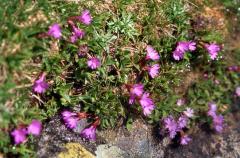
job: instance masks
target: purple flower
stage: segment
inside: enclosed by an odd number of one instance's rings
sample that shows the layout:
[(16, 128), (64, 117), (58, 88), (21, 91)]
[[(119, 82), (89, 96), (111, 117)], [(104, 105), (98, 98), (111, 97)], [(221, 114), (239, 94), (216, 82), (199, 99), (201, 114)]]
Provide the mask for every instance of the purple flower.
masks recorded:
[(188, 122), (188, 118), (184, 116), (180, 116), (182, 117), (179, 117), (177, 124), (178, 124), (178, 128), (181, 129), (186, 127)]
[(76, 28), (78, 27), (73, 26), (73, 30), (72, 35), (70, 38), (71, 42), (74, 43), (79, 39), (84, 38), (82, 37), (86, 34), (85, 33), (82, 29)]
[(79, 118), (78, 118), (76, 113), (68, 111), (65, 111), (61, 113), (62, 116), (66, 126), (71, 129), (73, 129), (77, 127), (77, 125)]
[(205, 46), (209, 54), (211, 59), (214, 60), (216, 59), (219, 52), (221, 50), (219, 45), (213, 43), (211, 44), (205, 44)]
[(77, 127), (77, 124), (79, 119), (76, 117), (71, 117), (64, 119), (64, 121), (67, 127), (71, 129), (73, 129)]
[(159, 64), (155, 64), (149, 67), (148, 68), (149, 75), (153, 78), (156, 78), (154, 77), (158, 76), (160, 67)]
[(187, 145), (191, 140), (191, 138), (187, 135), (185, 135), (181, 137), (180, 144), (183, 145)]
[(60, 28), (59, 24), (56, 23), (50, 26), (48, 31), (47, 34), (48, 35), (53, 37), (57, 39), (58, 39), (62, 36), (61, 32), (61, 28)]
[(136, 96), (134, 95), (130, 95), (129, 102), (130, 106), (131, 105), (135, 103), (135, 100)]
[(83, 23), (83, 24), (90, 25), (92, 21), (92, 16), (91, 18), (90, 11), (88, 10), (84, 10), (81, 15), (81, 16), (78, 17), (79, 21)]
[(213, 117), (213, 123), (214, 127), (217, 132), (221, 133), (223, 129), (223, 125), (224, 119), (222, 115), (217, 115)]
[(240, 97), (240, 86), (236, 88), (235, 92), (238, 97)]
[(27, 132), (25, 128), (18, 128), (20, 129), (15, 129), (15, 130), (11, 132), (11, 135), (14, 139), (14, 143), (17, 144), (24, 143), (22, 142), (26, 141), (26, 136)]
[(146, 59), (150, 59), (156, 61), (154, 60), (159, 60), (160, 58), (159, 54), (158, 53), (152, 46), (148, 45), (146, 49), (147, 53)]
[(176, 106), (181, 106), (185, 104), (186, 100), (182, 98), (180, 99), (178, 99), (176, 104), (178, 105)]
[(90, 67), (92, 69), (98, 69), (96, 68), (100, 67), (101, 63), (99, 59), (95, 57), (90, 58), (87, 62), (89, 68)]
[(139, 101), (141, 106), (144, 107), (150, 106), (155, 104), (154, 103), (153, 101), (149, 96), (150, 94), (146, 92), (142, 95), (142, 96)]
[(175, 60), (179, 60), (183, 59), (184, 55), (186, 52), (187, 51), (192, 51), (196, 50), (196, 43), (191, 41), (181, 41), (180, 43), (179, 41), (176, 48), (173, 52), (173, 57)]
[(73, 116), (76, 116), (77, 114), (73, 112), (68, 111), (64, 111), (60, 114), (63, 116), (63, 119), (66, 119)]
[(143, 114), (146, 116), (150, 115), (155, 108), (155, 105), (152, 104), (147, 106), (142, 106), (143, 110)]
[(190, 108), (185, 108), (187, 109), (183, 112), (185, 116), (188, 116), (186, 117), (190, 118), (194, 116), (194, 110)]
[(189, 41), (188, 44), (188, 49), (189, 51), (193, 51), (196, 50), (196, 43), (191, 41)]
[(27, 130), (28, 134), (31, 134), (36, 136), (40, 135), (42, 129), (42, 125), (40, 121), (36, 120), (32, 120), (31, 124), (28, 126)]
[(228, 69), (230, 71), (238, 71), (238, 66), (234, 65), (233, 66), (229, 66)]
[(184, 56), (184, 52), (177, 50), (176, 49), (173, 53), (173, 57), (174, 59), (179, 61), (179, 60), (183, 59)]
[(40, 94), (40, 93), (44, 93), (49, 87), (48, 83), (44, 81), (46, 80), (45, 79), (46, 75), (43, 73), (38, 80), (36, 80), (33, 86), (33, 91)]
[(170, 138), (173, 139), (176, 135), (179, 130), (177, 122), (174, 120), (172, 116), (168, 116), (168, 117), (164, 119), (165, 129), (167, 129), (169, 133)]
[(96, 127), (94, 126), (90, 126), (90, 127), (83, 130), (80, 135), (85, 138), (91, 140), (95, 141), (96, 139)]
[(189, 42), (181, 41), (182, 42), (178, 42), (176, 49), (176, 50), (184, 53), (189, 50)]
[(144, 87), (143, 84), (134, 84), (132, 87), (131, 91), (129, 92), (133, 95), (140, 96), (142, 95), (144, 91)]
[(208, 104), (209, 108), (208, 115), (212, 117), (215, 117), (216, 115), (217, 105), (215, 103), (211, 102)]
[(140, 99), (139, 101), (141, 106), (143, 110), (144, 115), (146, 116), (150, 115), (153, 110), (154, 110), (155, 106), (153, 100), (149, 97), (149, 93), (144, 93)]

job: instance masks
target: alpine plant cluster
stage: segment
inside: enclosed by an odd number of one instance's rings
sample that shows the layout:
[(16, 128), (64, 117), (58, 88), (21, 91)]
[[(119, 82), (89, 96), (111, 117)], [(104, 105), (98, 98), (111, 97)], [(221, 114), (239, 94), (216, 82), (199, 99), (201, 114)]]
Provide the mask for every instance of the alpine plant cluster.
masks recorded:
[[(170, 115), (162, 120), (162, 122), (164, 129), (168, 134), (170, 139), (174, 139), (178, 135), (180, 136), (179, 143), (183, 145), (188, 144), (191, 140), (190, 136), (185, 131), (189, 126), (191, 119), (195, 117), (194, 110), (188, 107), (185, 108), (185, 109), (177, 119)], [(99, 117), (85, 112), (74, 112), (66, 110), (61, 113), (62, 119), (63, 120), (67, 128), (72, 129), (77, 128), (79, 121), (84, 118), (92, 120), (92, 124), (88, 127), (81, 131), (80, 135), (86, 139), (96, 141), (96, 130), (101, 122)], [(150, 93), (144, 90), (144, 85), (141, 83), (124, 84), (129, 93), (129, 106), (133, 106), (136, 104), (140, 105), (144, 116), (150, 116), (156, 107)], [(177, 61), (184, 59), (185, 54), (190, 52), (193, 53), (199, 48), (205, 48), (211, 60), (216, 60), (221, 49), (219, 45), (215, 43), (211, 43), (199, 44), (193, 41), (179, 41), (172, 53), (172, 58)], [(160, 69), (159, 60), (161, 60), (159, 53), (153, 46), (147, 44), (146, 51), (146, 56), (139, 61), (140, 68), (149, 75), (151, 79), (158, 77)], [(67, 21), (71, 29), (72, 33), (70, 37), (68, 37), (68, 41), (74, 44), (76, 42), (86, 36), (86, 32), (75, 24), (79, 22), (87, 26), (91, 24), (93, 20), (89, 10), (84, 10), (80, 16), (70, 17)], [(32, 123), (27, 126), (25, 125), (20, 125), (10, 133), (12, 135), (15, 144), (20, 144), (26, 142), (28, 134), (36, 136), (40, 135), (42, 128), (41, 122), (37, 120), (32, 120)], [(218, 132), (223, 132), (224, 120), (223, 116), (217, 113), (217, 105), (214, 103), (209, 103), (209, 110), (207, 114), (212, 120), (212, 127)], [(33, 92), (40, 95), (46, 92), (51, 86), (47, 81), (47, 74), (43, 71), (35, 81), (32, 88)], [(87, 52), (88, 46), (83, 44), (80, 49), (79, 56), (87, 58), (87, 65), (89, 69), (94, 70), (98, 69), (101, 65), (101, 58), (89, 54), (85, 55), (83, 52)], [(61, 40), (62, 36), (62, 29), (60, 24), (54, 23), (49, 28), (47, 32), (40, 35), (40, 37), (50, 37), (56, 39)], [(176, 105), (182, 106), (186, 103), (185, 99), (178, 99)], [(235, 66), (228, 67), (229, 71), (239, 71), (239, 67)], [(238, 97), (240, 96), (240, 87), (237, 87), (235, 92)]]

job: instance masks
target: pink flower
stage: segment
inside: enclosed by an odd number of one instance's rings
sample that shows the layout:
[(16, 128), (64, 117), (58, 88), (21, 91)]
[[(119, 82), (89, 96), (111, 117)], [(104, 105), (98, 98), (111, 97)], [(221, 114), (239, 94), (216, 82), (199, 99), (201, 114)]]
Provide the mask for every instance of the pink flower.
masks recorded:
[(67, 111), (63, 111), (61, 114), (64, 120), (65, 119), (66, 119), (73, 116), (76, 116), (77, 114), (73, 112)]
[(190, 108), (185, 108), (187, 109), (183, 112), (185, 116), (188, 116), (186, 117), (190, 118), (194, 116), (194, 110)]
[(174, 120), (172, 116), (168, 116), (168, 117), (164, 119), (165, 129), (167, 129), (169, 133), (169, 136), (172, 140), (174, 138), (179, 130), (177, 122)]
[(240, 97), (240, 86), (236, 88), (235, 92), (238, 97)]
[(176, 49), (176, 50), (184, 53), (189, 50), (189, 43), (184, 41), (179, 41), (181, 42), (178, 42)]
[(176, 104), (178, 105), (176, 106), (181, 106), (185, 104), (186, 100), (182, 98), (180, 99), (178, 99)]
[(84, 38), (82, 37), (86, 34), (85, 33), (82, 29), (76, 28), (78, 27), (73, 26), (73, 30), (72, 35), (70, 38), (71, 42), (74, 43), (79, 39)]
[(234, 65), (233, 66), (229, 66), (228, 69), (230, 71), (238, 71), (239, 67), (238, 69), (238, 66)]
[(89, 67), (92, 69), (98, 69), (96, 68), (100, 67), (101, 63), (99, 59), (95, 57), (93, 57), (89, 59), (87, 63), (88, 64), (88, 68)]
[(213, 121), (213, 125), (216, 131), (220, 133), (220, 131), (221, 133), (223, 129), (223, 125), (224, 119), (222, 115), (217, 115), (216, 113), (217, 109), (217, 105), (214, 103), (209, 103), (209, 108), (208, 115), (212, 117)]
[(90, 127), (83, 130), (80, 135), (85, 138), (91, 140), (95, 141), (96, 139), (96, 127), (94, 126), (90, 126)]
[(142, 96), (139, 101), (142, 107), (151, 106), (149, 105), (154, 105), (153, 101), (149, 96), (150, 94), (146, 92), (142, 95)]
[(217, 105), (215, 103), (211, 102), (208, 104), (209, 108), (208, 115), (212, 117), (215, 117), (216, 115)]
[(185, 135), (181, 137), (180, 144), (183, 145), (187, 145), (191, 140), (191, 138), (187, 135)]
[(37, 93), (44, 93), (49, 87), (48, 83), (44, 81), (46, 80), (45, 79), (46, 75), (43, 73), (38, 80), (36, 80), (33, 86), (33, 91)]
[(160, 57), (158, 53), (152, 46), (148, 45), (146, 49), (147, 50), (147, 54), (146, 59), (150, 59), (156, 61), (154, 60), (159, 60), (160, 58)]
[(79, 119), (76, 117), (70, 117), (65, 119), (64, 118), (65, 123), (68, 128), (73, 129), (77, 127), (77, 124)]
[(90, 11), (88, 10), (84, 10), (81, 15), (82, 16), (78, 16), (80, 17), (78, 18), (80, 22), (84, 23), (82, 24), (90, 25), (92, 21), (92, 16), (91, 18)]
[(173, 53), (173, 57), (174, 59), (179, 61), (179, 60), (183, 59), (185, 53), (181, 51), (177, 50), (176, 49)]
[(62, 116), (66, 126), (71, 129), (73, 129), (77, 127), (77, 122), (78, 124), (79, 118), (78, 119), (77, 114), (69, 111), (65, 111), (61, 113)]
[(42, 129), (42, 125), (40, 121), (36, 120), (32, 120), (31, 124), (28, 126), (27, 131), (28, 129), (28, 134), (31, 134), (36, 136), (40, 135)]
[(134, 95), (130, 95), (129, 102), (130, 106), (131, 105), (135, 103), (135, 100), (136, 96)]
[(185, 53), (187, 51), (192, 51), (196, 50), (196, 43), (191, 41), (180, 41), (182, 42), (178, 42), (178, 44), (176, 48), (177, 51), (180, 51)]
[(195, 51), (196, 49), (196, 43), (191, 41), (189, 42), (188, 43), (188, 50), (191, 51)]
[(155, 64), (149, 67), (148, 68), (149, 75), (153, 78), (156, 78), (154, 77), (158, 76), (160, 67), (159, 64)]
[(26, 136), (27, 132), (25, 128), (18, 128), (20, 129), (15, 129), (15, 130), (11, 132), (11, 136), (13, 137), (15, 145), (16, 144), (20, 144), (26, 141)]
[(183, 116), (180, 116), (177, 123), (178, 124), (178, 128), (181, 129), (186, 127), (188, 122), (188, 121), (187, 117)]
[(154, 110), (155, 106), (153, 100), (148, 96), (151, 94), (147, 93), (144, 93), (140, 99), (139, 101), (141, 106), (143, 110), (144, 115), (146, 116), (150, 115), (153, 110)]
[(143, 107), (142, 105), (143, 110), (143, 114), (146, 116), (149, 116), (155, 108), (155, 105), (151, 104), (152, 105), (145, 106)]
[(196, 43), (191, 41), (181, 41), (180, 43), (179, 41), (176, 48), (173, 52), (173, 57), (175, 60), (179, 60), (183, 59), (184, 55), (186, 52), (187, 51), (192, 51), (196, 50)]
[(221, 50), (219, 45), (213, 43), (211, 44), (205, 44), (205, 46), (209, 54), (211, 59), (214, 60), (216, 59), (219, 52)]
[(144, 87), (143, 84), (134, 84), (131, 89), (130, 93), (137, 96), (141, 96), (142, 95), (144, 91)]
[(223, 125), (224, 119), (222, 115), (217, 115), (213, 117), (213, 123), (214, 127), (217, 132), (221, 133), (223, 129)]
[(47, 34), (48, 35), (53, 37), (57, 39), (58, 39), (62, 36), (61, 32), (61, 28), (60, 28), (59, 24), (56, 23), (50, 26), (48, 31)]

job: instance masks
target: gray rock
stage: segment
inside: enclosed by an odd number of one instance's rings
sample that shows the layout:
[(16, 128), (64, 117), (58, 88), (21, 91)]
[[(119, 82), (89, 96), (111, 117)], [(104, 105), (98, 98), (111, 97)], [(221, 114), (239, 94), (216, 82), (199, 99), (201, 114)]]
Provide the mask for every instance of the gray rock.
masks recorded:
[(119, 148), (120, 147), (109, 145), (99, 145), (97, 148), (96, 152), (95, 150), (96, 158), (130, 158), (131, 156), (127, 153)]
[(92, 153), (97, 155), (97, 158), (240, 158), (240, 114), (236, 115), (230, 115), (224, 118), (228, 124), (222, 134), (217, 134), (213, 131), (209, 130), (204, 130), (201, 128), (196, 127), (191, 133), (192, 140), (189, 145), (184, 146), (174, 143), (167, 137), (159, 137), (155, 136), (159, 130), (147, 124), (142, 120), (138, 119), (133, 122), (132, 129), (129, 131), (123, 126), (110, 130), (97, 131), (97, 142), (90, 142), (81, 138), (79, 132), (88, 125), (87, 121), (83, 120), (79, 123), (79, 127), (73, 131), (67, 129), (58, 116), (53, 117), (50, 121), (45, 123), (43, 131), (37, 144), (37, 157), (42, 158), (57, 157), (58, 153), (64, 151), (65, 144), (69, 142), (75, 142), (80, 144)]
[(75, 131), (67, 129), (61, 120), (59, 116), (54, 116), (50, 121), (45, 123), (44, 126), (42, 133), (37, 143), (37, 157), (40, 158), (55, 158), (61, 151), (65, 150), (65, 144), (69, 142), (74, 142), (79, 143), (89, 150), (89, 151), (93, 153), (96, 149), (96, 143), (92, 142), (90, 142), (81, 138), (80, 135), (79, 131), (80, 131), (88, 125), (88, 123), (84, 119), (80, 121), (78, 127)]

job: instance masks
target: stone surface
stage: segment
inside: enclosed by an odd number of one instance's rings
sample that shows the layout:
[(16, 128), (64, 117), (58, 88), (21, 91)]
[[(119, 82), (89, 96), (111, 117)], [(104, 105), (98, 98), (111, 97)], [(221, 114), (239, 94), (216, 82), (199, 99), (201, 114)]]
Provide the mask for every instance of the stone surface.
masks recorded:
[[(97, 131), (97, 142), (90, 142), (81, 138), (78, 130), (89, 124), (87, 123), (81, 122), (79, 129), (75, 131), (68, 130), (62, 122), (59, 117), (55, 117), (44, 125), (44, 129), (37, 145), (38, 150), (36, 155), (40, 158), (45, 158), (63, 157), (67, 155), (71, 158), (71, 155), (76, 155), (81, 158), (80, 149), (86, 149), (92, 153), (92, 156), (96, 155), (97, 158), (174, 158), (225, 158), (240, 158), (240, 114), (237, 113), (226, 116), (227, 126), (222, 134), (217, 134), (205, 127), (205, 128), (196, 127), (191, 135), (192, 141), (189, 145), (181, 146), (175, 143), (166, 137), (160, 136), (158, 128), (146, 124), (143, 119), (138, 119), (133, 122), (132, 128), (129, 132), (124, 126), (109, 130)], [(70, 142), (74, 142), (73, 145), (69, 145)], [(85, 156), (83, 153), (81, 157)]]
[(130, 155), (118, 147), (117, 146), (107, 145), (99, 145), (97, 148), (96, 153), (95, 151), (96, 157), (97, 158), (123, 158), (130, 157)]
[(80, 122), (77, 129), (73, 131), (66, 128), (64, 124), (61, 120), (59, 116), (55, 116), (49, 121), (44, 124), (43, 130), (37, 144), (37, 157), (42, 158), (56, 158), (58, 154), (59, 153), (66, 150), (65, 145), (70, 142), (73, 142), (81, 144), (81, 145), (92, 153), (96, 150), (96, 143), (87, 141), (80, 137), (80, 131), (85, 125), (87, 126), (88, 124), (85, 119), (85, 123), (84, 120)]

